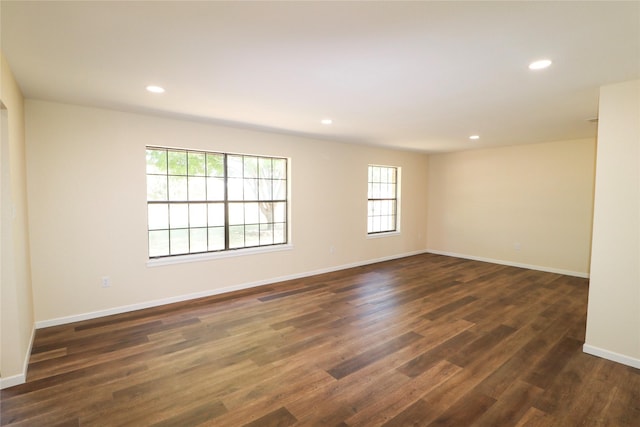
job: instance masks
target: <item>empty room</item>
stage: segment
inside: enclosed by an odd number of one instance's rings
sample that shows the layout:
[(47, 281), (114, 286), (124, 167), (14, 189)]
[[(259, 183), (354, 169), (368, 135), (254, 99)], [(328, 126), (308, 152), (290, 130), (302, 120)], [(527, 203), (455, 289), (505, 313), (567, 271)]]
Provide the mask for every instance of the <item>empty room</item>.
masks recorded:
[(0, 426), (639, 426), (640, 414), (640, 2), (326, 1), (0, 1), (0, 189)]

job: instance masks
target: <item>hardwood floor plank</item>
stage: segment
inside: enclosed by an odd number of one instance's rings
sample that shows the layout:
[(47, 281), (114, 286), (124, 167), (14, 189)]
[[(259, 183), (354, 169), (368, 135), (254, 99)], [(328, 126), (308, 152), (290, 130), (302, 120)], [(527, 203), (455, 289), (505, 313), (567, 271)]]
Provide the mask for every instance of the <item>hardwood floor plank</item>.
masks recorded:
[(190, 426), (194, 426), (212, 420), (226, 412), (226, 409), (222, 403), (218, 401), (208, 402), (193, 409), (185, 411), (159, 422), (151, 424), (154, 427)]
[(457, 365), (462, 367), (466, 366), (476, 359), (481, 353), (486, 352), (486, 348), (493, 348), (497, 346), (508, 337), (515, 332), (516, 329), (500, 324), (488, 333), (483, 335), (465, 346), (458, 352), (449, 356), (447, 360)]
[(284, 427), (292, 425), (298, 420), (294, 417), (286, 408), (282, 407), (252, 422), (245, 424), (244, 427)]
[(396, 351), (423, 337), (413, 332), (408, 332), (392, 340), (386, 342), (366, 352), (360, 354), (339, 364), (328, 370), (328, 373), (332, 375), (335, 379), (340, 379), (355, 372)]
[(550, 427), (556, 425), (555, 421), (552, 417), (545, 413), (535, 408), (529, 408), (515, 426), (516, 427)]
[(266, 296), (260, 297), (257, 299), (263, 302), (273, 301), (272, 300), (284, 298), (302, 293), (311, 292), (320, 289), (325, 288), (325, 285), (317, 284), (319, 285), (308, 286), (297, 289), (275, 294), (271, 294)]
[(543, 390), (522, 381), (517, 381), (501, 394), (494, 405), (493, 405), (476, 420), (475, 425), (480, 426), (493, 427), (499, 425), (514, 425), (525, 416), (530, 407), (530, 402), (535, 401)]
[(418, 400), (421, 395), (438, 386), (463, 368), (461, 368), (444, 360), (441, 360), (431, 368), (414, 377), (404, 387), (394, 390), (385, 390), (385, 395), (379, 399), (370, 403), (367, 407), (363, 408), (346, 420), (349, 425), (363, 427), (381, 425), (389, 421), (403, 411), (409, 406)]
[(425, 421), (427, 418), (430, 411), (429, 405), (424, 401), (419, 399), (413, 403), (398, 414), (383, 424), (382, 427), (412, 426), (423, 426), (427, 425)]
[(478, 298), (474, 296), (465, 296), (445, 305), (429, 312), (422, 316), (430, 320), (435, 320), (442, 316), (446, 314), (451, 314), (451, 312), (466, 305), (478, 300)]
[(571, 338), (563, 338), (552, 348), (549, 351), (545, 357), (543, 357), (533, 370), (524, 380), (543, 389), (548, 388), (572, 357), (581, 347), (583, 343)]
[(589, 280), (432, 254), (423, 254), (194, 300), (37, 330), (26, 383), (0, 391), (0, 425), (14, 426), (212, 425), (218, 427), (250, 425), (349, 426), (455, 425), (460, 426), (595, 426), (636, 427), (640, 414), (640, 371), (582, 353)]
[[(473, 392), (464, 396), (447, 410), (436, 418), (433, 422), (429, 423), (428, 426), (434, 426), (451, 427), (471, 425), (495, 403), (495, 399), (489, 397), (482, 394), (478, 394)], [(505, 420), (500, 420), (500, 423), (504, 423)]]
[(461, 350), (465, 346), (476, 338), (476, 334), (468, 330), (464, 330), (439, 345), (416, 357), (398, 369), (402, 373), (412, 378), (417, 376), (426, 371), (439, 362), (453, 356)]

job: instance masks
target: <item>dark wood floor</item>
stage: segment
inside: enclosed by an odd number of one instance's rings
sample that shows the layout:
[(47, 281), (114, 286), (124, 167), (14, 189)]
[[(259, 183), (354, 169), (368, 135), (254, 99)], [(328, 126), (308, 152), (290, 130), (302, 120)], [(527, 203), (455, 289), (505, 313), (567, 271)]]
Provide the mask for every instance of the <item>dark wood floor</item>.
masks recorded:
[(640, 426), (640, 371), (583, 353), (588, 281), (578, 278), (427, 254), (243, 291), (37, 331), (26, 384), (1, 391), (1, 424), (28, 426), (146, 426), (180, 426), (203, 425), (228, 426), (285, 426), (289, 425), (374, 426), (432, 425), (437, 426)]

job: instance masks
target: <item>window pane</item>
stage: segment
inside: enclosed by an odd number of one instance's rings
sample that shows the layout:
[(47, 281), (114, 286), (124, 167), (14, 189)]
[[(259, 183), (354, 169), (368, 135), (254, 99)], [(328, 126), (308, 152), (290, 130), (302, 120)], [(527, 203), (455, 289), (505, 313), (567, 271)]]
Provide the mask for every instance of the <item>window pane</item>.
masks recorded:
[(389, 201), (380, 201), (380, 214), (384, 216), (385, 215), (389, 215)]
[(220, 201), (224, 200), (224, 178), (207, 178), (206, 188), (207, 192), (207, 200), (216, 201), (220, 200)]
[(211, 203), (208, 206), (208, 226), (225, 226), (225, 221), (224, 204), (220, 203), (215, 204)]
[(229, 224), (234, 225), (240, 224), (244, 224), (244, 203), (229, 203)]
[(274, 180), (273, 183), (273, 200), (282, 200), (286, 199), (287, 188), (286, 181), (284, 180)]
[(170, 251), (171, 255), (184, 254), (189, 252), (189, 233), (187, 229), (183, 229), (179, 230), (170, 230)]
[(286, 173), (286, 159), (272, 159), (273, 168), (272, 169), (273, 173), (272, 177), (275, 179), (283, 179), (283, 180), (287, 178)]
[(168, 229), (169, 227), (169, 211), (168, 204), (148, 204), (148, 224), (149, 230)]
[(201, 201), (206, 200), (206, 183), (204, 177), (193, 177), (189, 176), (188, 179), (188, 199), (191, 201)]
[(375, 216), (371, 219), (373, 219), (373, 227), (372, 227), (374, 232), (379, 232), (381, 229), (380, 222), (380, 218), (379, 216)]
[(285, 224), (280, 223), (276, 223), (275, 225), (274, 223), (274, 244), (278, 244), (285, 243), (286, 241)]
[(187, 201), (187, 194), (188, 196), (187, 187), (187, 176), (168, 176), (169, 184), (169, 200), (174, 201)]
[(374, 232), (373, 231), (373, 217), (369, 216), (368, 219), (368, 233)]
[(261, 224), (260, 227), (260, 244), (263, 245), (268, 245), (273, 244), (273, 224)]
[(244, 195), (243, 200), (258, 200), (257, 191), (258, 184), (258, 180), (256, 179), (244, 179)]
[(163, 230), (161, 231), (149, 231), (149, 256), (151, 257), (164, 256), (169, 255), (169, 230)]
[(171, 175), (187, 175), (187, 153), (184, 151), (168, 151), (168, 173)]
[(207, 239), (207, 228), (190, 228), (190, 253), (202, 252), (206, 252), (208, 250)]
[(372, 177), (371, 181), (374, 182), (379, 182), (380, 180), (380, 169), (381, 168), (373, 166), (375, 167), (372, 167)]
[(205, 176), (205, 153), (193, 152), (188, 152), (188, 175), (193, 176)]
[(245, 206), (245, 221), (244, 219), (245, 224), (258, 224), (259, 222), (260, 211), (258, 203), (246, 203)]
[(207, 227), (207, 204), (189, 204), (189, 227)]
[(188, 204), (170, 204), (170, 228), (187, 228), (189, 216), (188, 211)]
[(261, 157), (259, 160), (260, 175), (258, 176), (261, 178), (270, 178), (273, 176), (272, 165), (272, 160), (269, 158), (265, 158)]
[(380, 184), (380, 198), (388, 198), (389, 196), (389, 192), (388, 185), (386, 184)]
[(232, 155), (227, 155), (227, 169), (229, 177), (243, 177), (243, 160), (242, 156)]
[(260, 209), (260, 223), (270, 223), (274, 221), (274, 212), (273, 214), (274, 208), (273, 203), (265, 202), (261, 202), (259, 203)]
[(238, 225), (234, 226), (229, 226), (229, 248), (237, 248), (244, 247), (244, 225)]
[(260, 179), (259, 182), (259, 199), (262, 200), (272, 200), (272, 181), (267, 179)]
[(243, 174), (244, 178), (258, 178), (258, 157), (246, 156), (244, 158), (244, 172)]
[(373, 213), (371, 213), (375, 216), (377, 216), (381, 215), (381, 202), (379, 201), (373, 201)]
[(147, 175), (147, 201), (163, 201), (168, 199), (167, 184), (167, 177), (165, 176)]
[(243, 179), (239, 178), (228, 178), (228, 200), (243, 200), (243, 190), (244, 186)]
[(225, 250), (225, 242), (224, 227), (216, 227), (212, 228), (208, 228), (208, 251)]
[(259, 225), (249, 225), (245, 226), (245, 246), (248, 247), (253, 246), (257, 246), (260, 244), (259, 235)]
[(214, 177), (224, 177), (224, 155), (216, 153), (206, 153), (206, 160), (207, 176)]
[(146, 149), (147, 174), (167, 174), (167, 154), (166, 150)]
[(372, 185), (372, 198), (379, 198), (381, 197), (380, 190), (380, 184), (375, 182)]
[(285, 222), (286, 220), (286, 203), (284, 202), (280, 202), (278, 203), (274, 203), (274, 212), (273, 221), (276, 222)]

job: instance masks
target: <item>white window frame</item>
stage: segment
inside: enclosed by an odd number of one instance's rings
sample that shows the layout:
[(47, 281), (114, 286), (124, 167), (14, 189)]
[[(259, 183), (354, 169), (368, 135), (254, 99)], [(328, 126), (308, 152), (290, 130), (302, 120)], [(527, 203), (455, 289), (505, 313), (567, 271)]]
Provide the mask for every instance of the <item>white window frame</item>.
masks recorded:
[[(399, 235), (401, 231), (401, 167), (397, 166), (373, 164), (369, 164), (367, 168), (367, 238), (374, 238), (385, 237)], [(372, 231), (371, 226), (372, 210), (371, 201), (389, 201), (391, 200), (395, 201), (395, 229), (391, 230), (384, 230)], [(372, 181), (372, 168), (376, 168), (391, 169), (395, 170), (395, 197), (382, 197), (379, 193), (377, 198), (371, 186), (376, 183)], [(392, 184), (386, 180), (383, 182), (378, 181), (379, 184)]]
[[(224, 199), (209, 200), (209, 193), (205, 198), (189, 199), (188, 191), (186, 198), (178, 200), (171, 198), (170, 191), (169, 177), (175, 176), (169, 172), (168, 162), (166, 172), (149, 172), (149, 159), (145, 162), (147, 166), (147, 254), (149, 266), (196, 261), (208, 259), (276, 251), (291, 249), (290, 192), (290, 169), (291, 159), (284, 157), (219, 152), (160, 146), (147, 146), (145, 152), (152, 150), (171, 152), (185, 153), (188, 160), (190, 152), (195, 156), (205, 154), (224, 157), (223, 173), (224, 185)], [(183, 204), (189, 207), (196, 206), (220, 204), (224, 205), (224, 247), (213, 250), (209, 247), (196, 251), (192, 251), (191, 240), (187, 252), (173, 253), (152, 254), (150, 240), (152, 231), (164, 231), (168, 237), (173, 229), (187, 230), (191, 237), (191, 229), (203, 229), (202, 225), (192, 227), (190, 221), (187, 226), (172, 228), (168, 218), (166, 227), (160, 228), (153, 228), (151, 224), (150, 205), (166, 207), (171, 212), (171, 205)], [(277, 221), (272, 217), (263, 222), (263, 215), (259, 214), (260, 220), (256, 224), (244, 222), (244, 239), (248, 238), (246, 226), (258, 226), (261, 231), (263, 224), (267, 229), (270, 224), (275, 234), (276, 223), (282, 226), (284, 237), (263, 244), (260, 237), (257, 244), (248, 244), (244, 240), (244, 246), (230, 247), (230, 231), (229, 206), (233, 204), (243, 204), (244, 206), (257, 203), (278, 204), (280, 210), (284, 210), (284, 221)], [(284, 186), (284, 195), (281, 190), (276, 201), (274, 193), (269, 197), (264, 197), (258, 193), (259, 189), (255, 189), (256, 196), (246, 199), (244, 191), (241, 199), (230, 199), (229, 190), (230, 172), (227, 159), (231, 158), (252, 161), (253, 160), (269, 162), (276, 160), (280, 163), (284, 161), (284, 174), (276, 177), (259, 177), (254, 179), (257, 183), (263, 178), (265, 183), (271, 183), (273, 189), (276, 181)], [(166, 199), (155, 199), (150, 196), (149, 181), (149, 176), (160, 177), (167, 176)], [(201, 178), (203, 175), (192, 175), (187, 164), (187, 171), (178, 176), (185, 177), (188, 183), (190, 178)], [(243, 162), (243, 170), (239, 179), (245, 183), (253, 178), (245, 175), (245, 167)], [(208, 229), (213, 225), (208, 224), (204, 227)], [(206, 172), (204, 178), (211, 177)]]

